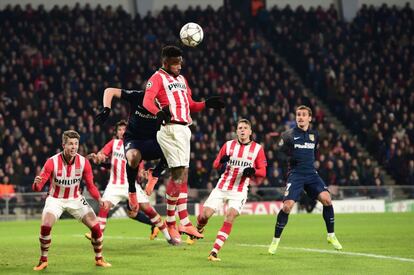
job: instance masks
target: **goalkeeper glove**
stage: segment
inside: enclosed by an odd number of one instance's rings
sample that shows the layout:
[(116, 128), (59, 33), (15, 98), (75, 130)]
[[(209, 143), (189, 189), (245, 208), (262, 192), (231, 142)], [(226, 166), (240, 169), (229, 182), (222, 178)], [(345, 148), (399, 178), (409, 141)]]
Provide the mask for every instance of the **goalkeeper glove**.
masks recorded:
[(250, 177), (254, 175), (255, 175), (255, 170), (256, 172), (255, 168), (251, 167), (248, 167), (244, 169), (243, 172), (243, 176), (246, 177)]
[(104, 107), (102, 111), (98, 114), (96, 115), (94, 124), (97, 125), (101, 125), (105, 123), (105, 122), (108, 118), (110, 114), (111, 110), (112, 109), (108, 107)]
[(221, 96), (213, 96), (205, 100), (205, 106), (208, 108), (216, 109), (220, 109), (225, 107), (225, 103)]

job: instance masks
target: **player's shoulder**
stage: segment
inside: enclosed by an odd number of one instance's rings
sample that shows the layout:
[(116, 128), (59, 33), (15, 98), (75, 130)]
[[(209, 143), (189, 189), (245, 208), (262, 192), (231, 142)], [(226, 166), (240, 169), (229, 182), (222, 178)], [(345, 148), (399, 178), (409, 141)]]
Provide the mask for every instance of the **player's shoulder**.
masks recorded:
[(259, 143), (255, 141), (252, 141), (251, 144), (252, 146), (256, 146), (254, 147), (260, 149), (258, 150), (262, 149), (263, 146)]
[(292, 128), (287, 130), (283, 132), (282, 131), (281, 138), (282, 138), (286, 140), (287, 139), (293, 136), (294, 134), (294, 130), (296, 129)]

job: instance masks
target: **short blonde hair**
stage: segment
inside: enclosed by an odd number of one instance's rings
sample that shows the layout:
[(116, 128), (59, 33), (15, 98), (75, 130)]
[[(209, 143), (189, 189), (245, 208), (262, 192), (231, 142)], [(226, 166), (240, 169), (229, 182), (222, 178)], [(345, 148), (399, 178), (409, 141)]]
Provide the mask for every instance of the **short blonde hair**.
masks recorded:
[(307, 110), (309, 114), (309, 116), (313, 117), (312, 116), (312, 112), (311, 108), (305, 105), (301, 105), (296, 108), (296, 112), (299, 110)]
[(68, 139), (73, 138), (79, 139), (78, 140), (79, 142), (80, 138), (80, 137), (79, 133), (73, 130), (69, 130), (65, 131), (62, 135), (62, 143), (65, 144), (67, 143)]
[(238, 126), (240, 123), (244, 123), (250, 126), (251, 129), (252, 124), (251, 126), (251, 122), (247, 119), (241, 118), (243, 119), (239, 119), (237, 123)]

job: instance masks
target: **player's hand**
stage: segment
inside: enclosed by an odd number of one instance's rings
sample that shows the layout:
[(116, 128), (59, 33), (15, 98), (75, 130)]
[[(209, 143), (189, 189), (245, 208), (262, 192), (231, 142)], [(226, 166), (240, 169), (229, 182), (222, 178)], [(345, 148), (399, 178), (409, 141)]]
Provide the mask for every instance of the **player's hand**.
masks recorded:
[(220, 163), (223, 164), (229, 161), (230, 160), (230, 156), (226, 155), (225, 155), (220, 159)]
[(256, 169), (252, 167), (248, 167), (244, 169), (243, 172), (243, 176), (246, 177), (250, 177), (254, 175), (255, 175), (256, 170), (254, 170)]
[(93, 163), (98, 164), (98, 161), (97, 154), (93, 153), (89, 154), (86, 156), (87, 159), (92, 161)]
[(42, 181), (42, 177), (40, 176), (36, 176), (32, 185), (32, 190), (35, 191), (41, 191), (39, 190), (38, 189), (38, 184)]
[(171, 114), (169, 108), (169, 106), (165, 106), (156, 114), (157, 118), (157, 124), (160, 125), (165, 125), (171, 121)]
[(107, 107), (104, 107), (102, 111), (98, 114), (97, 114), (95, 118), (94, 125), (101, 125), (105, 123), (105, 122), (108, 118), (111, 112), (111, 108)]
[(109, 210), (110, 208), (110, 203), (109, 201), (105, 201), (101, 199), (99, 199), (99, 204), (100, 208), (103, 208), (105, 210)]
[(216, 109), (220, 109), (225, 107), (225, 103), (221, 96), (213, 96), (205, 100), (205, 106), (208, 108)]

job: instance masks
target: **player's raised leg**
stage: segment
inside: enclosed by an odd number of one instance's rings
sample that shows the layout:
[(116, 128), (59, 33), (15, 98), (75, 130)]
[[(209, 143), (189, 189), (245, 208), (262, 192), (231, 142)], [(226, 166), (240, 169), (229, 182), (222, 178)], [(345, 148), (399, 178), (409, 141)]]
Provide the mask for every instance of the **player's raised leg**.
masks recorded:
[(125, 147), (127, 163), (126, 164), (126, 170), (128, 182), (129, 188), (128, 186), (129, 198), (129, 205), (132, 211), (138, 211), (139, 206), (138, 203), (136, 193), (135, 182), (138, 174), (139, 164), (141, 160), (141, 154), (139, 150), (135, 149), (131, 149), (128, 147), (132, 146), (128, 143), (124, 145)]
[(334, 211), (331, 199), (329, 192), (326, 191), (322, 192), (318, 195), (318, 200), (322, 203), (323, 207), (323, 217), (325, 221), (327, 232), (327, 239), (328, 243), (332, 244), (333, 246), (336, 250), (342, 250), (342, 246), (335, 235), (334, 230)]
[(275, 254), (277, 250), (280, 240), (281, 235), (285, 226), (286, 226), (290, 212), (294, 206), (295, 202), (294, 200), (285, 200), (282, 208), (279, 212), (277, 218), (276, 224), (275, 226), (274, 237), (269, 247), (268, 252), (271, 254)]
[(177, 238), (170, 235), (165, 222), (163, 222), (160, 216), (152, 206), (147, 202), (145, 203), (140, 203), (140, 208), (150, 219), (153, 225), (157, 227), (162, 232), (168, 243), (172, 245), (176, 245), (180, 244), (180, 239), (177, 239)]

